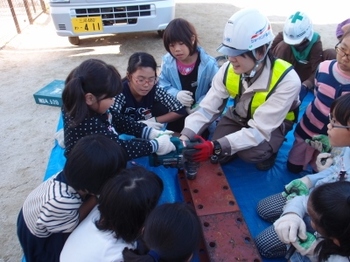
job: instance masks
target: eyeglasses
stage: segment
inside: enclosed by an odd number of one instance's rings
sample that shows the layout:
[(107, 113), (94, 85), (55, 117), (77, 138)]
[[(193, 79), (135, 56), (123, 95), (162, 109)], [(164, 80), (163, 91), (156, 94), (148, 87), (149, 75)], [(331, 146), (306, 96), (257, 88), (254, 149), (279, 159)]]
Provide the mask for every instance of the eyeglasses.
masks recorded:
[(350, 129), (350, 126), (338, 125), (335, 124), (336, 120), (334, 119), (333, 118), (332, 114), (327, 115), (329, 116), (329, 120), (330, 124), (332, 127), (333, 128), (337, 128)]
[(340, 43), (339, 43), (335, 46), (335, 50), (337, 54), (338, 54), (342, 57), (344, 57), (344, 56), (348, 59), (346, 60), (350, 60), (350, 54), (345, 53), (341, 48), (340, 46), (339, 48)]
[(157, 77), (153, 77), (146, 79), (148, 78), (141, 77), (137, 77), (139, 78), (133, 78), (137, 84), (143, 85), (147, 84), (146, 83), (150, 85), (154, 85), (157, 81), (158, 79)]

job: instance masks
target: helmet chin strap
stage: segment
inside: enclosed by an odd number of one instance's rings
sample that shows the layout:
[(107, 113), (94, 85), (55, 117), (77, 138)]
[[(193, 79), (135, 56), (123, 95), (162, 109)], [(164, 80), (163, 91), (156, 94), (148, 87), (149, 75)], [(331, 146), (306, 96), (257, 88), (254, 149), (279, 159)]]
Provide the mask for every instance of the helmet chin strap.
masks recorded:
[(258, 60), (256, 57), (256, 49), (252, 50), (253, 56), (254, 56), (256, 60), (255, 64), (253, 68), (250, 72), (249, 75), (244, 73), (242, 75), (243, 78), (250, 78), (254, 77), (259, 66), (264, 60), (272, 44), (272, 42), (270, 42), (268, 46), (265, 51), (265, 52), (262, 58)]

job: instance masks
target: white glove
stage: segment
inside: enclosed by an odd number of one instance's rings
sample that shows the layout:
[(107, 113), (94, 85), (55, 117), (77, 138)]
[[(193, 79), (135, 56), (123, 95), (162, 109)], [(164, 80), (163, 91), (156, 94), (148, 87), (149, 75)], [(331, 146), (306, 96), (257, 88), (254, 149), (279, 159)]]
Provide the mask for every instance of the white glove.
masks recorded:
[(177, 93), (176, 97), (183, 105), (187, 107), (191, 107), (192, 103), (193, 105), (194, 99), (192, 97), (192, 92), (184, 90), (182, 90)]
[(157, 129), (152, 128), (149, 135), (148, 139), (151, 140), (161, 136), (166, 135), (171, 137), (174, 132), (170, 130), (163, 130), (165, 131), (159, 130), (155, 130)]
[(333, 159), (331, 154), (329, 153), (321, 153), (317, 156), (316, 163), (316, 164), (318, 172), (320, 172), (330, 167), (333, 163)]
[(299, 239), (303, 240), (307, 238), (306, 231), (306, 226), (302, 218), (300, 218), (297, 214), (293, 213), (287, 213), (274, 222), (274, 229), (278, 236), (281, 241), (287, 244), (297, 241), (298, 236), (300, 238)]
[(164, 124), (162, 123), (157, 122), (156, 118), (154, 117), (151, 118), (147, 120), (143, 120), (137, 121), (143, 123), (147, 125), (149, 127), (156, 128), (154, 129), (161, 130), (163, 128)]
[(154, 139), (157, 141), (158, 145), (158, 149), (156, 152), (157, 155), (164, 155), (169, 153), (172, 151), (176, 150), (176, 149), (175, 145), (171, 142), (170, 137), (171, 136), (166, 135), (162, 135)]

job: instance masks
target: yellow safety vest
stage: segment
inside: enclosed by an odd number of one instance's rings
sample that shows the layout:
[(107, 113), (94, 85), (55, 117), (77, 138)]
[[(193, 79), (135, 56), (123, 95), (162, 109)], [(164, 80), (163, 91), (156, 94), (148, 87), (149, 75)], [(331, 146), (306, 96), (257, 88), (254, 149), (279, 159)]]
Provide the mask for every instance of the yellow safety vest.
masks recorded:
[[(272, 67), (272, 74), (270, 80), (270, 84), (268, 90), (264, 91), (256, 91), (251, 100), (250, 105), (248, 109), (249, 111), (247, 115), (248, 118), (251, 118), (257, 108), (267, 100), (270, 95), (271, 95), (275, 88), (283, 78), (292, 68), (291, 64), (283, 60), (279, 59), (274, 59)], [(239, 75), (234, 72), (232, 64), (229, 64), (226, 69), (224, 80), (224, 84), (231, 97), (235, 98), (237, 95), (241, 95), (241, 75)], [(289, 111), (285, 119), (292, 121), (296, 121), (297, 117), (295, 111)]]

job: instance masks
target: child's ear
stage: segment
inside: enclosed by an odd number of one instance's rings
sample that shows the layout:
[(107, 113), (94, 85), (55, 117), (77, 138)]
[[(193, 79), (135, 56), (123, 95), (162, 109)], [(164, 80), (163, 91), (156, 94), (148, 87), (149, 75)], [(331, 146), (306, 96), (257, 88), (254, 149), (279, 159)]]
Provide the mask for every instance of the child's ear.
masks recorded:
[(90, 106), (96, 102), (96, 97), (91, 93), (87, 93), (86, 92), (85, 97), (86, 104)]
[(126, 74), (126, 77), (130, 82), (131, 78), (131, 73), (130, 75), (128, 71)]
[(194, 45), (196, 39), (194, 34), (191, 38), (192, 45)]

